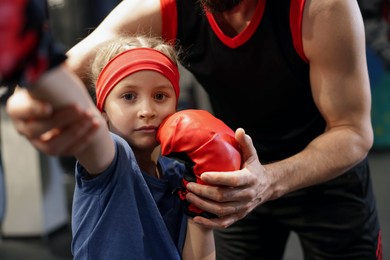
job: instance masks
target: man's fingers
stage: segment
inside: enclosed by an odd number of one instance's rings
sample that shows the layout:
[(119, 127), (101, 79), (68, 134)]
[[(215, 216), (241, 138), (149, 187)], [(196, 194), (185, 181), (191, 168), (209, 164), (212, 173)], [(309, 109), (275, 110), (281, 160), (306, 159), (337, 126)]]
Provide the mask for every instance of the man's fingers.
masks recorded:
[[(191, 191), (186, 195), (186, 199), (191, 203), (205, 210), (213, 213), (219, 216), (222, 216), (235, 213), (250, 206), (253, 195), (245, 186), (235, 188), (227, 187), (210, 186), (202, 184), (190, 183), (187, 186), (188, 191)], [(245, 202), (249, 202), (247, 206)]]
[(242, 162), (247, 165), (249, 159), (250, 160), (257, 160), (257, 153), (252, 141), (251, 137), (245, 133), (244, 129), (240, 128), (238, 128), (235, 133), (235, 135), (236, 139), (240, 146), (241, 150)]
[(224, 229), (228, 227), (240, 219), (236, 218), (234, 215), (230, 215), (232, 216), (219, 218), (214, 218), (210, 219), (199, 216), (194, 217), (193, 219), (196, 223), (201, 225), (207, 228), (212, 229)]
[(213, 201), (205, 198), (201, 198), (194, 194), (190, 193), (188, 193), (186, 197), (187, 201), (208, 212), (210, 212), (218, 216), (224, 216), (236, 213), (238, 212), (237, 204), (233, 202), (229, 203), (220, 203), (220, 205)]

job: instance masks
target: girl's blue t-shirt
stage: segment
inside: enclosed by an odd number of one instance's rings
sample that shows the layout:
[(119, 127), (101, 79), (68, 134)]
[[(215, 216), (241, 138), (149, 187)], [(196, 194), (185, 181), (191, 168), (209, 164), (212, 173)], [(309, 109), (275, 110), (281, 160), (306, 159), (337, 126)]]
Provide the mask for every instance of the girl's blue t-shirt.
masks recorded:
[(101, 260), (147, 259), (181, 259), (181, 254), (184, 243), (187, 225), (187, 218), (183, 212), (183, 203), (174, 191), (180, 187), (185, 168), (182, 164), (172, 159), (161, 157), (159, 162), (164, 178), (158, 179), (142, 173), (139, 168), (132, 150), (126, 141), (117, 135), (111, 134), (116, 145), (116, 155), (109, 168), (100, 175), (92, 179), (87, 178), (88, 174), (80, 164), (76, 164), (76, 184), (73, 201), (72, 216), (72, 231), (73, 235), (72, 252), (75, 260), (82, 259)]

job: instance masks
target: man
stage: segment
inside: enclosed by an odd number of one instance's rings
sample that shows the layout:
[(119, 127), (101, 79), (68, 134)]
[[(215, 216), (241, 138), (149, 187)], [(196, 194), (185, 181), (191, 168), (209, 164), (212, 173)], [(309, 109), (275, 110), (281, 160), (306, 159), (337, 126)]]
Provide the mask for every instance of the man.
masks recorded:
[[(184, 64), (209, 94), (214, 113), (233, 129), (241, 127), (247, 132), (237, 131), (236, 138), (242, 147), (243, 166), (241, 170), (232, 172), (211, 172), (202, 174), (202, 180), (210, 185), (189, 184), (187, 200), (206, 211), (213, 213), (220, 217), (210, 219), (195, 217), (196, 223), (219, 229), (216, 233), (217, 258), (222, 259), (281, 259), (290, 230), (298, 233), (306, 259), (381, 259), (380, 230), (366, 156), (373, 143), (373, 135), (370, 119), (370, 92), (365, 53), (365, 39), (362, 18), (356, 1), (288, 0), (273, 1), (257, 0), (198, 1), (194, 0), (126, 0), (119, 4), (94, 32), (69, 51), (68, 63), (86, 83), (88, 63), (102, 42), (122, 34), (144, 33), (161, 36), (176, 43), (183, 50), (185, 57)], [(67, 148), (63, 137), (70, 132), (63, 128), (64, 134), (40, 141), (40, 134), (51, 128), (58, 116), (47, 114), (45, 120), (29, 123), (18, 118), (18, 111), (23, 109), (8, 107), (19, 131), (35, 141), (37, 147), (49, 150), (56, 144), (61, 144), (64, 152)], [(26, 109), (42, 106), (28, 98)], [(31, 117), (44, 114), (31, 112)]]

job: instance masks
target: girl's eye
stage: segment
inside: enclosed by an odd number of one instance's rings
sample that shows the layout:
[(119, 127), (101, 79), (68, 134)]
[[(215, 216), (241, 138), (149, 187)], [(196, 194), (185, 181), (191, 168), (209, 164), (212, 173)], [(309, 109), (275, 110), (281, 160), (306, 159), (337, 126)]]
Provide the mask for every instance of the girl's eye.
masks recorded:
[(137, 97), (132, 93), (127, 93), (123, 95), (123, 98), (126, 100), (133, 100)]
[(158, 93), (155, 95), (155, 99), (158, 100), (163, 100), (168, 96), (166, 94), (162, 93)]

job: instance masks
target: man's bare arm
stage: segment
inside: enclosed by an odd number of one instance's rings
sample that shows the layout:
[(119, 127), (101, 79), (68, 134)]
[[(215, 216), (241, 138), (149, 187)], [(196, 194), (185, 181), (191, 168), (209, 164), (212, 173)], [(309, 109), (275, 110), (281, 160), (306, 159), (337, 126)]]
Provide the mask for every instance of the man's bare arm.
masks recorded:
[(85, 84), (89, 84), (89, 71), (91, 62), (100, 45), (106, 41), (111, 40), (119, 36), (128, 35), (132, 35), (140, 33), (153, 36), (161, 36), (162, 18), (160, 9), (160, 0), (124, 0), (116, 7), (109, 14), (93, 32), (69, 50), (67, 54), (68, 56), (67, 63), (70, 68), (82, 79)]

